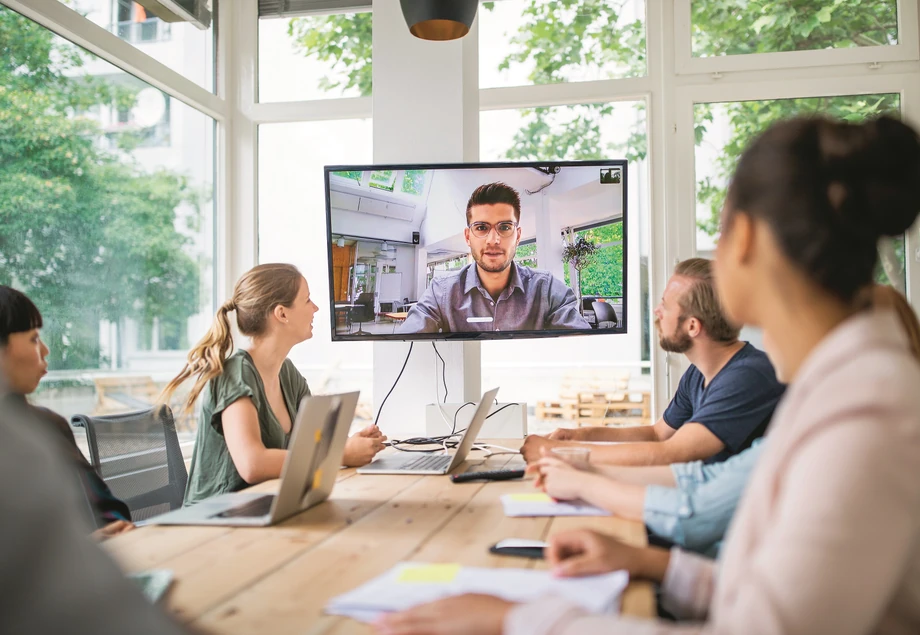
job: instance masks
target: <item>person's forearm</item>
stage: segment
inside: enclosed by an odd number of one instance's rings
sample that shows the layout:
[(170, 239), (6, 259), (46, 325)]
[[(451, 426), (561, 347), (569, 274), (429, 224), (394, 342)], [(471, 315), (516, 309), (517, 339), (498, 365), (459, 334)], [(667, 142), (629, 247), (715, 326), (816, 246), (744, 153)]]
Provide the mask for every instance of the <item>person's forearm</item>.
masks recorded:
[(637, 578), (650, 580), (659, 583), (663, 582), (669, 565), (671, 556), (670, 551), (659, 547), (647, 547), (638, 552), (638, 557), (634, 566), (630, 568), (630, 573), (633, 577)]
[(689, 457), (677, 456), (676, 448), (667, 443), (659, 442), (652, 443), (634, 443), (619, 445), (585, 445), (591, 449), (590, 462), (595, 465), (644, 466), (666, 466), (671, 463), (685, 461), (696, 457)]
[(639, 426), (613, 427), (600, 426), (587, 428), (582, 428), (578, 431), (582, 436), (582, 440), (586, 441), (609, 442), (655, 442), (659, 440), (654, 430), (654, 426), (646, 425)]
[(287, 451), (279, 449), (263, 449), (259, 451), (254, 451), (245, 457), (241, 457), (239, 461), (231, 455), (234, 464), (244, 481), (251, 485), (280, 477)]
[(586, 474), (581, 498), (588, 503), (606, 510), (618, 516), (631, 520), (643, 521), (644, 512), (645, 486), (618, 482), (598, 474)]
[(659, 465), (646, 467), (642, 466), (600, 465), (593, 465), (593, 469), (598, 473), (620, 482), (643, 486), (650, 485), (659, 485), (665, 487), (676, 487), (677, 483), (670, 465)]

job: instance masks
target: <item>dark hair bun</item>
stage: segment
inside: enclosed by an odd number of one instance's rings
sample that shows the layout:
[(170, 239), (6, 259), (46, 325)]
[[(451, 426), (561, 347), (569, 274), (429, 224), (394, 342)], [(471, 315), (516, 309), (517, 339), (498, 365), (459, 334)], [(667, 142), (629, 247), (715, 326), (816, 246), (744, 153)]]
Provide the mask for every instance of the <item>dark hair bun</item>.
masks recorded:
[(831, 203), (836, 210), (842, 223), (859, 232), (870, 232), (877, 237), (901, 235), (912, 225), (920, 212), (920, 140), (912, 128), (891, 117), (885, 116), (860, 124), (852, 124), (823, 121), (819, 131), (820, 151), (827, 171), (828, 183), (842, 186), (839, 201), (831, 194)]

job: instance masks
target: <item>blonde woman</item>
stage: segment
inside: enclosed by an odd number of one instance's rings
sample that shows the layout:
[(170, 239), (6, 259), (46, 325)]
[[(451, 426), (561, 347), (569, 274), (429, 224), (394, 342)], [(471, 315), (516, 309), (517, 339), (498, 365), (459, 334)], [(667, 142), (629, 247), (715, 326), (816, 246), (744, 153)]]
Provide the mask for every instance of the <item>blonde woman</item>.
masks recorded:
[[(236, 285), (231, 299), (221, 306), (208, 333), (190, 352), (186, 366), (167, 386), (160, 401), (167, 402), (180, 385), (194, 377), (195, 381), (184, 406), (190, 411), (200, 395), (201, 402), (198, 432), (185, 497), (186, 506), (222, 493), (237, 491), (253, 484), (280, 477), (295, 416), (301, 399), (310, 394), (306, 380), (286, 356), (294, 346), (312, 337), (312, 320), (319, 307), (311, 300), (309, 285), (295, 266), (287, 264), (266, 264), (255, 267), (243, 275)], [(348, 440), (343, 461), (347, 466), (361, 466), (371, 461), (386, 439), (376, 426), (369, 426)], [(239, 332), (252, 338), (250, 348), (234, 351), (230, 326), (230, 313), (235, 313)]]

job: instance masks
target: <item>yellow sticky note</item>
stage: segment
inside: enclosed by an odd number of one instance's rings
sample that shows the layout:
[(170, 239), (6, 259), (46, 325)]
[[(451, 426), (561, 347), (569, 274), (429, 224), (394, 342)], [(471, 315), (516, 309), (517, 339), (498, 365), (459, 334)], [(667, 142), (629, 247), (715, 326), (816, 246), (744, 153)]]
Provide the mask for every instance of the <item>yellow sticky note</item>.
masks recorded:
[(401, 583), (448, 583), (453, 581), (460, 571), (461, 565), (454, 563), (444, 564), (414, 565), (406, 567), (400, 571), (397, 581)]
[(315, 441), (317, 444), (321, 441), (322, 437), (322, 431), (323, 430), (319, 429), (315, 431)]
[(540, 503), (545, 502), (554, 502), (550, 496), (544, 493), (517, 493), (509, 495), (512, 501), (519, 502)]
[(313, 478), (312, 489), (318, 489), (322, 482), (322, 469), (318, 469), (315, 473)]

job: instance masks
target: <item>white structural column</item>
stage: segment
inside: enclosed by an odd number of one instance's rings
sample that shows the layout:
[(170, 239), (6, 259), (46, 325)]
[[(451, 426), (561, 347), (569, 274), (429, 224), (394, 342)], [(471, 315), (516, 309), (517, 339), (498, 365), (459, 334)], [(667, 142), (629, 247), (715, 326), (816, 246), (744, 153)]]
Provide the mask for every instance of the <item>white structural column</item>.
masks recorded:
[[(476, 24), (466, 37), (453, 42), (430, 42), (417, 39), (409, 33), (398, 0), (373, 0), (373, 140), (374, 160), (378, 163), (446, 163), (478, 160), (479, 110), (478, 62), (478, 41)], [(386, 404), (378, 422), (388, 436), (423, 435), (425, 430), (425, 405), (444, 400), (440, 362), (430, 342), (415, 342), (412, 355), (401, 379)], [(447, 366), (447, 383), (451, 402), (477, 400), (480, 396), (480, 343), (454, 343), (438, 342), (437, 347)], [(376, 412), (397, 378), (409, 348), (409, 343), (379, 342), (374, 344), (374, 407)]]
[(228, 9), (222, 5), (221, 13), (230, 12), (220, 23), (230, 22), (230, 32), (224, 31), (221, 36), (230, 38), (223, 49), (228, 56), (227, 65), (231, 70), (225, 80), (226, 97), (230, 107), (229, 135), (226, 140), (230, 146), (226, 169), (229, 183), (224, 184), (224, 191), (230, 198), (227, 208), (233, 211), (227, 217), (219, 219), (219, 243), (223, 257), (222, 277), (218, 280), (219, 303), (231, 296), (235, 281), (258, 262), (258, 224), (257, 220), (258, 200), (258, 157), (257, 126), (252, 117), (252, 109), (256, 99), (258, 52), (258, 5), (256, 0), (241, 0)]

